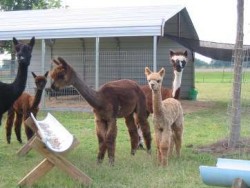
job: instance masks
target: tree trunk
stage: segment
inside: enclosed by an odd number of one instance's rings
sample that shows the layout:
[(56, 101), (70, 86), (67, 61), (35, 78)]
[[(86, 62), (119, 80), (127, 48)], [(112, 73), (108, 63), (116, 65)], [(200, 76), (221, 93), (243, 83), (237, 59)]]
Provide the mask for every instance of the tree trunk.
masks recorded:
[(231, 148), (236, 147), (238, 142), (240, 138), (241, 122), (241, 88), (242, 72), (243, 52), (243, 37), (244, 5), (244, 0), (238, 0), (237, 9), (238, 18), (237, 19), (237, 33), (235, 46), (234, 51), (234, 78), (232, 94), (231, 118), (231, 125), (229, 143), (229, 147)]

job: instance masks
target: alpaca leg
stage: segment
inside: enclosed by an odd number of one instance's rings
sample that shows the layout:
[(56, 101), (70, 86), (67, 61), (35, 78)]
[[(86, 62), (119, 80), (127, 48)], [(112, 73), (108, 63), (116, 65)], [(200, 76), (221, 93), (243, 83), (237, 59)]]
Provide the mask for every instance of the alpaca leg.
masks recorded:
[(31, 139), (34, 133), (33, 132), (31, 128), (26, 125), (24, 125), (25, 129), (26, 137), (27, 135), (27, 140)]
[(169, 156), (172, 156), (173, 154), (175, 143), (175, 138), (176, 140), (174, 133), (171, 138), (171, 142), (170, 147)]
[(145, 143), (148, 153), (151, 153), (151, 141), (152, 141), (150, 129), (149, 123), (146, 117), (144, 116), (145, 117), (138, 115), (138, 121), (143, 134), (144, 139)]
[(15, 116), (15, 113), (13, 108), (10, 108), (8, 111), (6, 125), (6, 135), (7, 143), (10, 144), (12, 129)]
[(157, 151), (157, 160), (159, 166), (161, 162), (161, 153), (160, 146), (161, 138), (161, 134), (160, 130), (156, 129), (155, 130), (155, 141), (157, 149), (156, 153)]
[(17, 112), (16, 116), (15, 125), (15, 131), (16, 137), (20, 144), (21, 143), (22, 143), (21, 135), (21, 131), (22, 119), (22, 114), (18, 114)]
[(144, 143), (143, 134), (141, 129), (139, 125), (137, 127), (138, 131), (139, 141), (138, 145), (138, 149), (144, 149)]
[(116, 119), (114, 118), (112, 119), (108, 122), (107, 121), (108, 127), (108, 128), (106, 136), (106, 142), (108, 154), (109, 159), (109, 163), (112, 167), (114, 165), (115, 155), (115, 148), (116, 144), (117, 130)]
[(138, 114), (134, 113), (134, 118), (136, 126), (137, 126), (137, 130), (139, 138), (138, 147), (137, 149), (144, 149), (144, 143), (143, 134), (139, 124), (137, 115)]
[(176, 153), (178, 157), (180, 156), (181, 152), (182, 141), (183, 135), (183, 127), (182, 125), (180, 126), (175, 126), (174, 131), (174, 135), (175, 141), (174, 139), (176, 149)]
[(168, 158), (171, 145), (171, 141), (172, 137), (171, 132), (170, 134), (169, 130), (163, 130), (160, 144), (161, 156), (161, 162), (162, 166), (167, 166), (168, 164)]
[[(32, 129), (25, 124), (24, 125), (25, 131), (27, 138), (27, 140), (31, 139), (34, 133), (33, 133)], [(23, 117), (23, 122), (29, 117), (30, 113), (28, 113), (24, 116)], [(36, 113), (34, 116), (36, 117)]]
[(96, 125), (96, 132), (98, 140), (99, 148), (99, 150), (97, 158), (97, 163), (100, 164), (101, 164), (103, 160), (107, 149), (105, 137), (107, 130), (107, 126), (105, 122), (101, 120), (96, 119), (95, 121)]
[(135, 121), (132, 113), (131, 115), (130, 115), (126, 117), (125, 116), (125, 121), (127, 126), (130, 137), (131, 145), (131, 154), (134, 155), (138, 147), (139, 138), (137, 127), (135, 123)]

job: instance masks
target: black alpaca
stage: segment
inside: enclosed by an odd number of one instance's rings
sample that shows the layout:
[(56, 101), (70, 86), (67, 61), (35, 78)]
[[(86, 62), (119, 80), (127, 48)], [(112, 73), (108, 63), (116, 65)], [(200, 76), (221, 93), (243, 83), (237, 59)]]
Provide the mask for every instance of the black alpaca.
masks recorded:
[(32, 50), (35, 43), (35, 37), (32, 37), (29, 43), (25, 44), (21, 43), (14, 37), (13, 38), (13, 43), (15, 47), (16, 54), (18, 62), (18, 70), (17, 75), (13, 83), (9, 84), (0, 82), (0, 126), (3, 114), (12, 106), (14, 102), (23, 92), (25, 88), (27, 79), (28, 67), (30, 64)]

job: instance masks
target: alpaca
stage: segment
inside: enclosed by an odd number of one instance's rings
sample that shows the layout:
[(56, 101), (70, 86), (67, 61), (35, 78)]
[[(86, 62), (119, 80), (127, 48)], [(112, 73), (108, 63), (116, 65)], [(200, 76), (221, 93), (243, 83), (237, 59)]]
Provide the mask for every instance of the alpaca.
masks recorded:
[[(187, 51), (181, 52), (183, 51), (179, 51), (173, 52), (175, 51), (170, 50), (170, 60), (172, 64), (173, 68), (174, 76), (173, 85), (172, 83), (172, 88), (168, 88), (162, 87), (161, 88), (162, 99), (164, 99), (172, 97), (176, 99), (179, 99), (180, 95), (180, 91), (182, 78), (183, 71), (188, 60), (187, 57)], [(148, 113), (153, 113), (152, 100), (152, 92), (149, 86), (150, 85), (142, 85), (141, 88), (146, 96), (147, 108)]]
[(100, 87), (99, 91), (96, 91), (87, 86), (85, 82), (81, 80), (73, 68), (62, 58), (58, 56), (58, 60), (54, 59), (53, 61), (57, 66), (52, 70), (50, 75), (52, 79), (51, 89), (59, 89), (69, 85), (73, 85), (92, 107), (95, 117), (96, 130), (99, 146), (99, 151), (97, 157), (97, 163), (100, 164), (103, 160), (107, 150), (110, 165), (114, 165), (115, 155), (115, 142), (117, 135), (117, 118), (124, 117), (127, 126), (131, 141), (131, 154), (134, 155), (138, 145), (139, 137), (138, 139), (137, 127), (135, 123), (134, 117), (134, 113), (141, 126), (147, 149), (150, 154), (151, 146), (151, 138), (150, 127), (147, 119), (146, 108), (146, 101), (145, 96), (137, 83), (131, 80), (124, 79), (107, 83)]
[(32, 37), (29, 43), (25, 44), (21, 43), (14, 37), (13, 40), (13, 44), (14, 44), (17, 57), (18, 65), (18, 71), (15, 80), (10, 84), (0, 82), (0, 126), (3, 114), (11, 107), (16, 99), (21, 95), (25, 88), (27, 79), (28, 66), (30, 65), (31, 55), (35, 41), (35, 37)]
[(177, 156), (180, 156), (182, 142), (183, 132), (184, 121), (183, 110), (181, 105), (179, 101), (173, 98), (168, 98), (162, 101), (161, 89), (163, 78), (165, 74), (165, 69), (163, 68), (158, 72), (152, 72), (147, 66), (145, 69), (145, 74), (147, 78), (148, 84), (152, 91), (153, 109), (153, 121), (155, 134), (155, 138), (157, 149), (157, 156), (159, 164), (163, 166), (168, 165), (168, 156), (172, 154), (173, 147), (175, 146)]
[[(180, 91), (182, 78), (183, 71), (188, 60), (187, 57), (187, 51), (174, 51), (170, 50), (170, 60), (172, 64), (173, 68), (174, 76), (173, 85), (172, 83), (172, 88), (169, 88), (161, 87), (161, 90), (162, 100), (172, 97), (176, 99), (179, 99), (180, 95)], [(143, 91), (145, 95), (146, 99), (147, 111), (148, 115), (151, 113), (153, 113), (152, 100), (152, 92), (149, 86), (150, 85), (145, 85), (141, 86), (141, 88)], [(142, 135), (139, 124), (138, 126), (139, 142), (139, 143), (138, 147), (143, 149), (143, 140), (141, 135)]]
[[(32, 112), (35, 118), (39, 110), (39, 103), (40, 103), (43, 91), (47, 82), (48, 71), (43, 75), (45, 76), (37, 76), (33, 71), (32, 74), (35, 80), (36, 90), (35, 96), (31, 96), (31, 95), (25, 92), (23, 92), (21, 96), (15, 101), (12, 107), (8, 110), (8, 114), (6, 124), (6, 135), (7, 141), (10, 145), (11, 136), (11, 133), (14, 120), (15, 119), (15, 132), (17, 139), (20, 143), (22, 143), (21, 134), (21, 127), (22, 121), (24, 121), (29, 117), (31, 112)], [(28, 140), (33, 136), (33, 132), (29, 127), (24, 124), (25, 128), (25, 132)]]

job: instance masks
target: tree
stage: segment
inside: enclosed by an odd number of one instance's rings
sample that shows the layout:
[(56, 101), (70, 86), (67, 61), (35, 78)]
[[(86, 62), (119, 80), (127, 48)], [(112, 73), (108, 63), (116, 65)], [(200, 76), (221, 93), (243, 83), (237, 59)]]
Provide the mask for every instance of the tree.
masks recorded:
[(234, 78), (232, 94), (232, 98), (231, 117), (231, 126), (229, 142), (229, 147), (233, 148), (236, 147), (238, 142), (240, 138), (240, 134), (241, 126), (240, 122), (241, 118), (241, 88), (242, 72), (243, 52), (243, 36), (244, 6), (244, 0), (238, 0), (237, 9), (238, 18), (237, 19), (237, 31), (236, 42), (234, 52)]
[(25, 0), (27, 1), (21, 0), (0, 0), (0, 10), (8, 11), (19, 10), (24, 10), (39, 9), (43, 9), (56, 8), (61, 7), (61, 0)]

